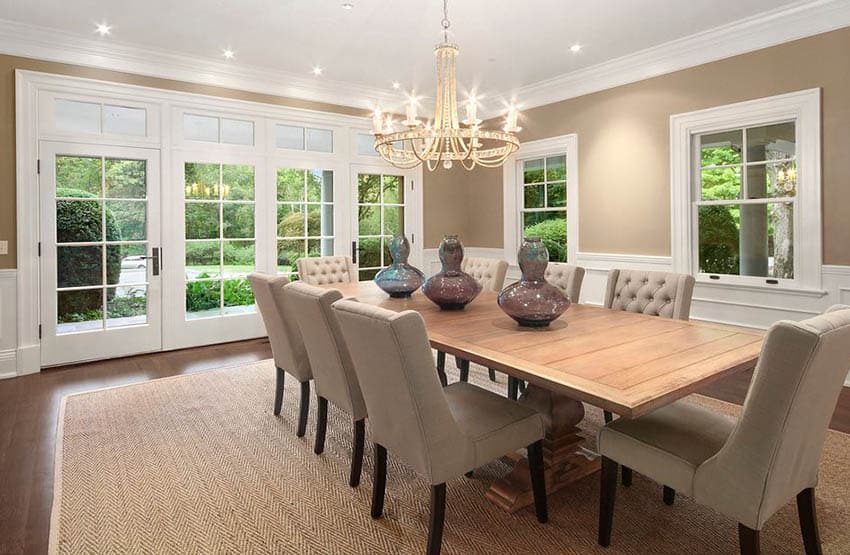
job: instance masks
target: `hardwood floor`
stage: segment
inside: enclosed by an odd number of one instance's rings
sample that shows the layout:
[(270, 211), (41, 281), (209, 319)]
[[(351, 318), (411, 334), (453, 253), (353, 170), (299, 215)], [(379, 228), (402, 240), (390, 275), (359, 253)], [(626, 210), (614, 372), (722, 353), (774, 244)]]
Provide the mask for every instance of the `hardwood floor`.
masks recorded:
[[(81, 364), (46, 370), (38, 374), (0, 381), (0, 553), (46, 553), (48, 544), (48, 533), (53, 491), (54, 451), (59, 406), (63, 396), (73, 393), (191, 373), (270, 358), (270, 347), (266, 340), (249, 341)], [(702, 393), (727, 401), (740, 404), (744, 399), (751, 376), (749, 372), (731, 376), (705, 389)], [(831, 424), (831, 428), (850, 434), (850, 388), (844, 388)]]

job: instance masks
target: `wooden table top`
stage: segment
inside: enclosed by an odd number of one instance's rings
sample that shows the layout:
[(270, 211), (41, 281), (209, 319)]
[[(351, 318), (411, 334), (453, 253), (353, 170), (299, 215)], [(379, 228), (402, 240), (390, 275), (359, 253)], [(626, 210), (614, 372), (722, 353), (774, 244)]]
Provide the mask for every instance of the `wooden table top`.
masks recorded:
[(687, 322), (585, 305), (573, 305), (547, 328), (522, 328), (500, 310), (496, 302), (497, 293), (484, 291), (462, 311), (442, 311), (418, 290), (410, 299), (391, 299), (371, 281), (357, 284), (336, 284), (326, 287), (340, 290), (345, 296), (395, 311), (415, 310), (424, 317), (432, 347), (627, 417), (637, 417), (695, 392), (702, 386), (731, 373), (753, 367), (759, 356), (762, 333), (700, 322)]

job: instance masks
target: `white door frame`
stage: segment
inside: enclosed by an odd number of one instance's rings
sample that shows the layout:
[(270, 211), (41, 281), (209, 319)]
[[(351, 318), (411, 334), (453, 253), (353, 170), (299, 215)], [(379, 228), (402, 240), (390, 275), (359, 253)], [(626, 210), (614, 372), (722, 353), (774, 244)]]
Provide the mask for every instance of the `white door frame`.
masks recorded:
[(42, 334), (41, 365), (47, 366), (124, 356), (160, 350), (162, 345), (161, 320), (162, 311), (161, 275), (154, 275), (153, 264), (146, 264), (147, 324), (57, 334), (57, 282), (55, 177), (55, 161), (57, 156), (66, 155), (146, 160), (147, 193), (146, 234), (147, 247), (146, 255), (150, 256), (154, 248), (161, 248), (160, 209), (160, 151), (155, 149), (44, 141), (39, 144), (39, 154), (42, 165), (39, 182), (41, 205), (40, 217), (41, 223), (41, 318)]

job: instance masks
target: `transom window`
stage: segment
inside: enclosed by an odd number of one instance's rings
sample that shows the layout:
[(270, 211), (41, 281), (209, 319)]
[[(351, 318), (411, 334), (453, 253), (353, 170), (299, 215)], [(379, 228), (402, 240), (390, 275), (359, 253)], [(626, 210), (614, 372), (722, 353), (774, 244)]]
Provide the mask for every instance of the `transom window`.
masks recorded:
[(522, 204), (520, 209), (521, 225), (521, 233), (520, 242), (523, 237), (541, 237), (549, 252), (550, 261), (566, 262), (568, 258), (567, 249), (567, 158), (565, 154), (524, 160), (522, 162)]
[(333, 204), (334, 172), (329, 170), (281, 168), (277, 172), (277, 234), (278, 272), (285, 274), (292, 280), (298, 279), (296, 260), (305, 257), (330, 256), (334, 254), (334, 208)]
[(694, 176), (694, 202), (699, 272), (715, 276), (724, 275), (761, 277), (776, 280), (793, 280), (795, 276), (795, 216), (797, 193), (797, 154), (796, 125), (793, 120), (762, 125), (700, 134), (692, 141), (699, 157), (699, 167)]

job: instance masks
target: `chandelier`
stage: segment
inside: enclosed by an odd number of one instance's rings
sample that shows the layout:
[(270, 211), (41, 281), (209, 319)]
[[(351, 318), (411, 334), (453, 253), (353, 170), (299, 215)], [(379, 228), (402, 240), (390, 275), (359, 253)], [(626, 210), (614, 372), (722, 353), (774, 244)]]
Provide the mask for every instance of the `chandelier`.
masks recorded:
[(517, 125), (518, 111), (512, 106), (508, 109), (503, 130), (487, 130), (480, 127), (482, 120), (477, 118), (477, 99), (471, 95), (466, 105), (466, 119), (459, 122), (456, 83), (456, 60), (459, 50), (457, 46), (448, 42), (449, 23), (446, 0), (444, 0), (442, 25), (444, 41), (435, 48), (438, 83), (435, 113), (432, 124), (429, 119), (424, 125), (417, 117), (417, 100), (412, 96), (406, 108), (406, 118), (398, 128), (390, 115), (383, 115), (379, 109), (373, 115), (374, 146), (380, 156), (395, 167), (409, 169), (424, 163), (430, 172), (434, 170), (441, 164), (446, 169), (452, 168), (454, 160), (461, 163), (465, 169), (471, 170), (477, 165), (485, 167), (500, 167), (510, 155), (518, 150), (520, 143), (514, 134), (522, 130)]

